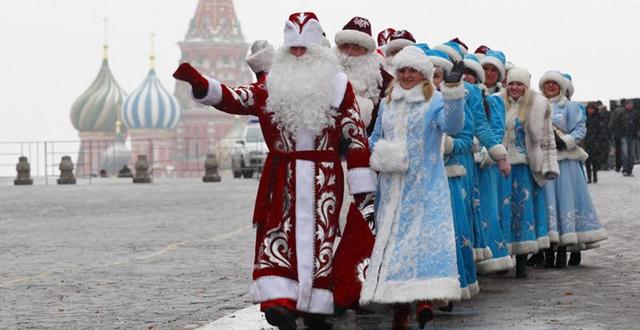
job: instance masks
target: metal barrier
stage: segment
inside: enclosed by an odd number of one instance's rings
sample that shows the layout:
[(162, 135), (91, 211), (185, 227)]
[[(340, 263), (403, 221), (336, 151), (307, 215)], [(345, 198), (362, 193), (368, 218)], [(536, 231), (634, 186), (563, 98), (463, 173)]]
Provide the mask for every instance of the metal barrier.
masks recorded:
[(238, 138), (226, 138), (206, 141), (201, 138), (186, 139), (164, 138), (154, 139), (102, 140), (49, 141), (0, 141), (0, 177), (16, 177), (16, 165), (20, 156), (26, 156), (31, 166), (31, 176), (39, 179), (46, 184), (53, 183), (60, 173), (59, 163), (63, 155), (71, 156), (74, 163), (76, 177), (89, 179), (100, 176), (102, 172), (108, 176), (115, 176), (124, 164), (133, 171), (137, 155), (146, 154), (149, 161), (152, 175), (156, 177), (203, 177), (205, 170), (205, 163), (207, 154), (212, 153), (216, 155), (222, 170), (231, 169), (231, 154)]

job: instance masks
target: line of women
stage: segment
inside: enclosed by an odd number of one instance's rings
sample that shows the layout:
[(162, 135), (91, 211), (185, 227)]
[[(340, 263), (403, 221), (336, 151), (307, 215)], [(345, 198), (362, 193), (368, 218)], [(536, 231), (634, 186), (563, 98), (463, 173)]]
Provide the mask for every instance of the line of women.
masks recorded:
[[(475, 54), (469, 54), (466, 46), (458, 38), (433, 48), (412, 42), (392, 53), (384, 49), (395, 79), (380, 107), (373, 132), (369, 139), (372, 152), (371, 165), (379, 173), (376, 200), (376, 239), (360, 297), (360, 305), (386, 304), (394, 307), (394, 329), (406, 329), (409, 325), (409, 311), (412, 304), (416, 305), (416, 320), (421, 328), (433, 318), (433, 304), (451, 303), (470, 298), (479, 293), (477, 274), (499, 273), (506, 274), (515, 266), (516, 277), (527, 277), (527, 266), (566, 268), (568, 250), (572, 265), (580, 264), (580, 251), (596, 247), (607, 237), (590, 198), (582, 165), (588, 155), (577, 145), (585, 136), (585, 116), (579, 104), (571, 101), (573, 86), (569, 76), (556, 71), (547, 71), (539, 81), (540, 94), (530, 88), (531, 75), (525, 68), (508, 66), (504, 53), (480, 46)], [(462, 72), (464, 62), (464, 82), (456, 84), (456, 75)], [(400, 31), (390, 38), (406, 36), (406, 31)]]

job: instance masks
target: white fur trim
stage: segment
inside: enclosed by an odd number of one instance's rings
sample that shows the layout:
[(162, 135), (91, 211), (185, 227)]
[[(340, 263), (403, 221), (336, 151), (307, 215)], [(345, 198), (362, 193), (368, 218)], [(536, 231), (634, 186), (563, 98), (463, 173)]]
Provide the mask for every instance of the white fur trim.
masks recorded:
[(453, 64), (448, 60), (438, 56), (428, 56), (429, 60), (433, 63), (433, 65), (442, 68), (445, 73), (449, 73), (453, 67)]
[(274, 59), (276, 55), (275, 49), (270, 45), (269, 45), (255, 53), (247, 55), (245, 59), (252, 71), (256, 73), (261, 72), (268, 72)]
[(502, 144), (498, 144), (488, 150), (489, 154), (493, 160), (497, 161), (503, 159), (507, 158), (508, 153), (506, 149)]
[(578, 243), (577, 234), (574, 232), (570, 233), (567, 233), (562, 235), (561, 234), (558, 241), (559, 245), (560, 246), (564, 246), (573, 245)]
[(397, 74), (398, 70), (407, 67), (412, 68), (420, 72), (425, 80), (431, 81), (433, 77), (433, 73), (434, 69), (433, 64), (420, 48), (413, 46), (407, 46), (400, 51), (394, 56), (392, 61), (394, 68), (394, 74)]
[(512, 269), (514, 266), (512, 258), (510, 255), (499, 258), (495, 258), (483, 261), (481, 261), (476, 264), (478, 274), (485, 274)]
[(473, 137), (472, 152), (475, 153), (480, 152), (481, 150), (481, 148), (479, 140), (475, 136)]
[[(295, 210), (295, 219), (296, 225), (295, 234), (297, 270), (299, 288), (297, 302), (298, 309), (303, 310), (310, 309), (313, 279), (314, 261), (314, 248), (315, 236), (314, 232), (315, 224), (315, 211), (314, 202), (315, 198), (314, 189), (314, 180), (315, 166), (313, 162), (304, 160), (296, 160), (296, 165), (295, 187), (296, 191)], [(306, 129), (302, 128), (298, 130), (296, 142), (295, 151), (312, 150), (314, 146), (314, 136)]]
[(343, 100), (347, 86), (349, 80), (346, 74), (342, 72), (338, 72), (334, 78), (332, 84), (333, 82), (333, 97), (332, 101), (331, 106), (335, 108), (339, 108)]
[[(480, 153), (479, 152), (480, 158), (479, 156), (480, 162), (480, 166), (481, 168), (485, 168), (494, 164), (496, 164), (495, 163), (486, 147), (483, 147)], [(475, 154), (474, 156), (474, 161), (475, 159)]]
[(409, 40), (405, 39), (397, 39), (390, 41), (384, 48), (385, 56), (393, 56), (393, 54), (406, 47), (406, 46), (415, 45), (415, 43)]
[(550, 70), (550, 71), (545, 72), (539, 80), (538, 86), (540, 91), (544, 94), (544, 84), (548, 81), (554, 81), (560, 86), (562, 95), (562, 91), (566, 91), (567, 86), (566, 88), (567, 83), (566, 82), (566, 78), (564, 78), (560, 72), (554, 70)]
[(217, 105), (221, 102), (223, 97), (222, 92), (222, 88), (221, 84), (218, 80), (209, 77), (205, 77), (208, 82), (208, 89), (207, 93), (204, 97), (199, 99), (194, 97), (191, 92), (191, 96), (194, 101), (201, 104), (213, 106)]
[(299, 26), (288, 20), (286, 21), (284, 31), (284, 40), (283, 47), (309, 47), (313, 45), (322, 45), (324, 37), (322, 28), (317, 20), (311, 19), (303, 26), (301, 31), (299, 30)]
[(445, 135), (444, 138), (444, 154), (446, 155), (451, 153), (453, 149), (453, 138), (447, 135)]
[(372, 152), (370, 160), (370, 167), (375, 170), (380, 172), (397, 173), (405, 172), (408, 168), (408, 162), (407, 147), (405, 143), (400, 141), (392, 141), (384, 139), (379, 139), (376, 143)]
[(605, 229), (599, 229), (599, 230), (584, 232), (578, 232), (577, 234), (579, 243), (592, 244), (601, 241), (605, 240), (608, 238)]
[(474, 261), (481, 261), (486, 260), (492, 258), (492, 254), (491, 250), (487, 247), (483, 247), (485, 248), (475, 248), (473, 249), (474, 253)]
[(565, 143), (568, 151), (573, 150), (577, 145), (574, 137), (568, 134), (564, 134), (566, 135), (561, 136), (561, 140)]
[(483, 249), (484, 255), (484, 260), (487, 260), (493, 258), (493, 256), (492, 252), (490, 248), (487, 247)]
[(539, 250), (550, 248), (550, 240), (548, 236), (544, 236), (537, 239), (538, 249)]
[(464, 167), (464, 166), (457, 164), (453, 164), (455, 165), (450, 165), (446, 166), (446, 173), (448, 178), (452, 178), (457, 177), (466, 176), (467, 173), (465, 168)]
[(336, 33), (334, 40), (336, 45), (341, 45), (347, 43), (353, 43), (365, 48), (370, 52), (374, 51), (376, 48), (376, 43), (373, 38), (369, 35), (363, 32), (355, 30), (342, 30)]
[(511, 165), (523, 164), (527, 164), (529, 163), (527, 155), (519, 153), (515, 153), (517, 154), (510, 154), (509, 157), (509, 161)]
[(456, 61), (458, 61), (462, 60), (462, 55), (457, 51), (453, 48), (445, 44), (441, 44), (433, 47), (433, 49), (442, 51), (448, 55), (451, 58)]
[(461, 288), (461, 300), (467, 300), (471, 299), (471, 295), (470, 291), (468, 287), (464, 287), (466, 288)]
[[(297, 300), (299, 288), (298, 282), (287, 278), (276, 276), (262, 276), (253, 281), (250, 290), (254, 302), (259, 303), (265, 301), (284, 298)], [(321, 314), (333, 314), (333, 295), (331, 291), (327, 290), (315, 288), (311, 290), (311, 297), (309, 307), (301, 310), (299, 305), (295, 307), (300, 311)]]
[(464, 59), (463, 62), (464, 60), (465, 67), (475, 72), (478, 79), (478, 83), (483, 84), (485, 81), (485, 74), (484, 70), (480, 64), (479, 62), (469, 59)]
[(566, 160), (570, 160), (585, 161), (588, 157), (589, 156), (587, 152), (582, 149), (582, 148), (578, 146), (573, 149), (566, 151), (568, 150), (557, 151), (557, 160), (559, 161)]
[(560, 240), (558, 231), (556, 230), (551, 231), (551, 229), (547, 234), (549, 238), (551, 243), (554, 244), (560, 243), (559, 242)]
[[(422, 102), (425, 101), (422, 85), (419, 84), (408, 90), (404, 89), (396, 82), (393, 82), (394, 86), (393, 90), (391, 94), (391, 99), (395, 101), (395, 100), (399, 100), (403, 99), (407, 102), (412, 103)], [(428, 105), (424, 107), (428, 109)]]
[(461, 82), (454, 86), (450, 86), (450, 85), (443, 82), (440, 85), (440, 90), (444, 100), (454, 100), (464, 98), (466, 94), (466, 89), (464, 88), (464, 84)]
[(511, 243), (511, 254), (514, 255), (528, 254), (533, 253), (537, 253), (539, 249), (538, 245), (538, 241), (534, 240), (530, 241), (514, 242)]
[(347, 176), (347, 181), (349, 189), (349, 194), (354, 195), (360, 193), (371, 192), (375, 192), (377, 187), (377, 182), (376, 173), (368, 167), (363, 167), (361, 168), (353, 168), (348, 171)]
[(483, 67), (486, 64), (490, 64), (494, 66), (499, 70), (500, 76), (498, 80), (498, 82), (502, 81), (506, 77), (506, 73), (504, 65), (500, 60), (493, 56), (484, 56), (479, 58), (480, 62), (480, 63)]
[(363, 306), (372, 302), (385, 304), (392, 303), (409, 303), (421, 300), (431, 300), (458, 301), (461, 297), (460, 281), (456, 278), (436, 278), (434, 279), (416, 280), (392, 282), (380, 282), (371, 300), (367, 300), (361, 297), (360, 302)]

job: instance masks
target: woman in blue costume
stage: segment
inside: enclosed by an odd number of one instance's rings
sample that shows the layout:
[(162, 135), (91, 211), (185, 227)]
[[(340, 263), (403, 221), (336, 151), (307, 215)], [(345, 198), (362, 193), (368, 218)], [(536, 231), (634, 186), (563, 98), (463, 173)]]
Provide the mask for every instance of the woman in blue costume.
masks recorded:
[[(444, 158), (450, 191), (457, 252), (457, 263), (462, 294), (461, 299), (469, 299), (479, 293), (479, 288), (477, 280), (472, 238), (472, 223), (469, 217), (472, 213), (472, 195), (466, 188), (473, 184), (472, 176), (468, 176), (463, 164), (463, 159), (472, 157), (471, 150), (473, 135), (473, 119), (470, 109), (465, 102), (465, 118), (463, 130), (455, 135), (445, 135), (443, 149)], [(450, 72), (453, 65), (447, 54), (442, 51), (429, 49), (424, 51), (434, 65), (434, 73), (433, 82), (435, 86), (439, 86), (445, 74)], [(469, 97), (467, 93), (465, 100)]]
[(556, 137), (557, 150), (560, 172), (559, 178), (545, 187), (549, 232), (552, 246), (558, 250), (554, 265), (554, 249), (545, 250), (545, 267), (567, 268), (567, 247), (584, 245), (596, 243), (607, 238), (605, 230), (599, 222), (597, 213), (592, 203), (588, 190), (581, 162), (587, 159), (587, 153), (577, 145), (586, 136), (586, 129), (585, 118), (581, 109), (577, 103), (569, 101), (566, 96), (567, 88), (567, 80), (559, 71), (548, 71), (539, 79), (539, 88), (552, 106), (553, 110), (553, 126)]
[(464, 123), (464, 99), (465, 91), (461, 82), (463, 64), (455, 65), (450, 75), (446, 76), (440, 92), (436, 91), (432, 83), (433, 66), (422, 50), (414, 46), (407, 46), (394, 57), (393, 61), (396, 80), (389, 90), (388, 97), (382, 102), (370, 141), (372, 151), (371, 166), (379, 172), (376, 200), (376, 221), (377, 235), (360, 298), (360, 304), (364, 306), (372, 303), (392, 305), (394, 309), (394, 329), (407, 329), (410, 304), (417, 303), (416, 318), (420, 327), (433, 318), (431, 302), (459, 300), (461, 293), (456, 260), (456, 246), (449, 189), (441, 149), (442, 133), (455, 134), (462, 130)]
[[(501, 172), (493, 159), (504, 159), (508, 165), (506, 149), (501, 144), (497, 144), (491, 151), (484, 147), (475, 154), (477, 179), (477, 184), (479, 188), (479, 198), (481, 225), (487, 244), (491, 251), (492, 258), (478, 262), (477, 267), (478, 273), (484, 274), (504, 271), (513, 268), (513, 263), (508, 248), (508, 242), (505, 238), (501, 225), (499, 208), (498, 185), (498, 178), (501, 174), (506, 177), (510, 174), (510, 166)], [(483, 108), (494, 134), (501, 142), (504, 135), (504, 103), (499, 94), (485, 95), (484, 84), (484, 71), (475, 55), (471, 54), (465, 56), (465, 80), (482, 88)]]
[(507, 90), (500, 92), (506, 107), (505, 120), (505, 134), (503, 142), (507, 150), (512, 168), (510, 177), (503, 182), (504, 189), (510, 189), (511, 222), (508, 227), (511, 235), (511, 253), (516, 256), (516, 277), (526, 277), (526, 254), (535, 253), (550, 246), (546, 215), (544, 187), (547, 180), (556, 178), (559, 173), (552, 125), (551, 120), (551, 108), (546, 99), (529, 88), (531, 76), (527, 70), (522, 68), (515, 68), (509, 71), (507, 78)]

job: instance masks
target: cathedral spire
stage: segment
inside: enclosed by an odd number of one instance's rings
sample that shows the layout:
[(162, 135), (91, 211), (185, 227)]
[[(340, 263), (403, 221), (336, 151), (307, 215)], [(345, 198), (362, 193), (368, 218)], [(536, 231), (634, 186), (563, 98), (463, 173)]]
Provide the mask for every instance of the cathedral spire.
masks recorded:
[(190, 24), (189, 31), (187, 32), (186, 41), (193, 40), (216, 42), (244, 42), (244, 37), (242, 34), (239, 22), (236, 16), (232, 0), (199, 0), (195, 15)]
[(108, 18), (105, 17), (104, 20), (104, 34), (103, 53), (103, 59), (106, 60), (108, 59)]
[(156, 37), (155, 33), (152, 32), (150, 35), (151, 44), (150, 53), (150, 57), (149, 55), (150, 61), (150, 69), (153, 70), (155, 69), (155, 35)]

